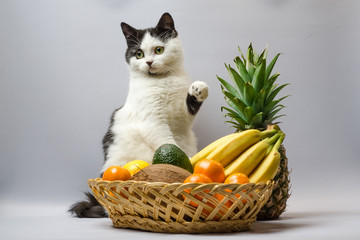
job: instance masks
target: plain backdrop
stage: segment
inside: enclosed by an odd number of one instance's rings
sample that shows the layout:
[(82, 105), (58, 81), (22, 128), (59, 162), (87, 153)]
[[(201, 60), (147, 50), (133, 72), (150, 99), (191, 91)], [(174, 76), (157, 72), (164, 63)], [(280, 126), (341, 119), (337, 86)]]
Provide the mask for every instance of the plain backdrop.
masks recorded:
[(70, 1), (36, 0), (30, 1), (0, 0), (0, 204), (19, 202), (41, 203), (46, 202), (70, 204), (83, 198), (82, 192), (89, 190), (86, 183), (88, 178), (98, 177), (103, 161), (101, 141), (107, 129), (112, 111), (123, 104), (127, 95), (129, 75), (124, 56), (126, 48), (125, 40), (120, 28), (120, 22), (124, 21), (137, 28), (154, 27), (164, 12), (171, 13), (183, 44), (186, 68), (192, 79), (205, 81), (210, 87), (209, 97), (203, 105), (194, 125), (199, 149), (220, 137), (233, 132), (220, 109), (225, 103), (216, 74), (230, 81), (223, 63), (230, 63), (239, 54), (238, 47), (245, 51), (251, 41), (258, 52), (268, 46), (270, 59), (278, 52), (282, 53), (274, 70), (280, 73), (279, 83), (290, 83), (279, 96), (292, 95), (282, 102), (287, 107), (280, 112), (288, 116), (280, 118), (280, 126), (287, 136), (285, 140), (291, 173), (292, 196), (289, 201), (288, 212), (294, 206), (305, 206), (312, 198), (326, 201), (331, 200), (335, 203), (331, 208), (336, 209), (351, 203), (359, 209), (356, 198), (360, 197), (358, 188), (360, 163), (359, 126), (360, 82), (360, 1), (290, 1), (282, 0), (244, 1), (185, 0), (171, 1), (124, 1), (108, 0)]

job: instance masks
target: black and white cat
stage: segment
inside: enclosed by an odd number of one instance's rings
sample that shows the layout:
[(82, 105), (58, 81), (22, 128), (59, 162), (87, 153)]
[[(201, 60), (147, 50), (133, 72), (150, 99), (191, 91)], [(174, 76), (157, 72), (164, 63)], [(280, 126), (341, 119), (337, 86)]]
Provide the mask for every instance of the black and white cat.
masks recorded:
[[(164, 13), (160, 19), (156, 27), (143, 30), (136, 29), (125, 23), (120, 23), (127, 42), (126, 60), (129, 65), (130, 75), (129, 91), (125, 104), (120, 108), (114, 111), (109, 128), (103, 139), (103, 148), (105, 161), (101, 172), (105, 171), (110, 165), (123, 165), (130, 161), (137, 159), (151, 162), (156, 149), (164, 143), (172, 143), (181, 148), (190, 157), (197, 152), (195, 135), (192, 129), (194, 118), (200, 107), (208, 95), (208, 87), (205, 82), (195, 81), (192, 85), (183, 65), (183, 52), (182, 45), (174, 26), (174, 21), (169, 13)], [(85, 201), (74, 204), (69, 211), (80, 217), (105, 217), (105, 212), (92, 196), (88, 194), (89, 201)]]

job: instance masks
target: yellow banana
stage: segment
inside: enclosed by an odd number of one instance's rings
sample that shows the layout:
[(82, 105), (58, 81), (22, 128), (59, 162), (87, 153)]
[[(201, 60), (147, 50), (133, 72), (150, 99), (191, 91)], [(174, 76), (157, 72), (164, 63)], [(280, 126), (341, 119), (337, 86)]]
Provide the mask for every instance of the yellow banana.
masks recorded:
[(277, 151), (272, 150), (254, 171), (249, 177), (250, 182), (252, 183), (265, 182), (274, 178), (276, 174), (280, 164), (280, 153)]
[(269, 149), (273, 144), (279, 137), (278, 133), (272, 137), (261, 141), (253, 145), (233, 161), (227, 166), (225, 168), (225, 173), (226, 177), (234, 173), (239, 172), (249, 175), (257, 166), (264, 158), (268, 152)]
[(233, 137), (238, 133), (233, 133), (220, 138), (216, 140), (204, 148), (192, 157), (190, 160), (193, 166), (195, 166), (197, 162), (204, 159), (217, 147)]
[(228, 141), (221, 144), (212, 152), (206, 158), (211, 159), (220, 163), (225, 167), (226, 166), (235, 159), (247, 149), (251, 146), (260, 141), (265, 137), (272, 135), (278, 131), (276, 130), (269, 130), (261, 132), (261, 131), (254, 129), (249, 129), (236, 134), (234, 137), (229, 139)]
[(274, 178), (277, 172), (280, 165), (281, 156), (278, 150), (281, 144), (284, 139), (285, 135), (281, 135), (279, 139), (277, 141), (273, 148), (270, 152), (266, 157), (253, 172), (253, 173), (249, 176), (250, 182), (254, 183), (265, 182)]
[(224, 143), (217, 146), (214, 151), (210, 153), (206, 158), (211, 159), (220, 163), (224, 166), (228, 164), (238, 156), (244, 151), (252, 145), (261, 140), (261, 131), (254, 129), (250, 129), (252, 130), (247, 130), (242, 132), (236, 133), (236, 136), (235, 136)]

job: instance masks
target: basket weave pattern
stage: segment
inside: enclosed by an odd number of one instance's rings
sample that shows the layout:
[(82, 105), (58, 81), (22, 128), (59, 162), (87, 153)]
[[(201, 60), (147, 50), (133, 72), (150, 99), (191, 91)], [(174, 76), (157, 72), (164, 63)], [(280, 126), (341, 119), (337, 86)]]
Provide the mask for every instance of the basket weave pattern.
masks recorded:
[(205, 184), (197, 183), (174, 183), (131, 181), (105, 181), (99, 178), (97, 179), (88, 179), (88, 185), (92, 190), (96, 199), (106, 208), (115, 227), (140, 229), (149, 231), (160, 232), (183, 233), (224, 232), (246, 231), (256, 219), (257, 214), (270, 196), (272, 191), (273, 186), (273, 182), (254, 184), (234, 184), (212, 183)]

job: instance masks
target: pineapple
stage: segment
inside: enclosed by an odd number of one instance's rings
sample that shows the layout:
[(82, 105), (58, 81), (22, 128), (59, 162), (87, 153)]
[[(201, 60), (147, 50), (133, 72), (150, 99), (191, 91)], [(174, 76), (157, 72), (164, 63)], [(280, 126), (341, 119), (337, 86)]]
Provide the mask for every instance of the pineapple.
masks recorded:
[[(225, 99), (229, 107), (222, 107), (221, 110), (226, 112), (225, 116), (232, 120), (226, 121), (231, 124), (236, 128), (236, 132), (251, 129), (257, 129), (262, 130), (273, 127), (278, 123), (274, 121), (283, 115), (277, 115), (279, 111), (286, 106), (279, 103), (288, 96), (276, 99), (277, 94), (288, 84), (279, 85), (275, 83), (280, 73), (271, 74), (273, 68), (280, 54), (277, 54), (267, 67), (266, 61), (267, 55), (267, 48), (261, 54), (257, 54), (253, 49), (252, 44), (250, 44), (245, 57), (239, 48), (241, 56), (234, 59), (236, 70), (229, 65), (225, 65), (233, 84), (232, 84), (217, 76), (221, 84), (222, 91), (225, 96)], [(285, 211), (287, 199), (289, 198), (289, 179), (288, 162), (283, 144), (279, 150), (281, 154), (281, 163), (277, 174), (274, 179), (275, 183), (274, 189), (271, 197), (258, 214), (258, 220), (263, 220), (274, 219), (278, 217)]]

